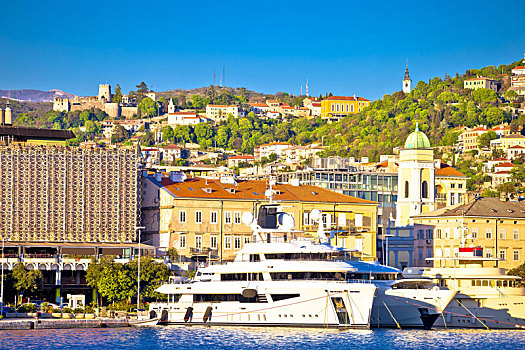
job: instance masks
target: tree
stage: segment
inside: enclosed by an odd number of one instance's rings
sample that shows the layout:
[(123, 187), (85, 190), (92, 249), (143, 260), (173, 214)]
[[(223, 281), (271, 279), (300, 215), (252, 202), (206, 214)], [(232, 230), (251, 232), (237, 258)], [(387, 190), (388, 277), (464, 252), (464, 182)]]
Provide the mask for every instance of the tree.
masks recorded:
[(111, 139), (111, 143), (119, 143), (124, 141), (129, 138), (129, 134), (127, 130), (121, 125), (117, 123), (116, 122), (112, 131)]
[(122, 103), (122, 97), (123, 97), (120, 85), (118, 84), (117, 83), (115, 90), (115, 91), (112, 98), (112, 102), (115, 103)]
[(173, 129), (171, 126), (167, 125), (162, 128), (162, 138), (164, 142), (173, 142), (174, 134)]
[(138, 103), (142, 102), (141, 101), (149, 91), (147, 86), (145, 82), (142, 82), (138, 85), (136, 85), (137, 89), (136, 94), (136, 102)]
[(486, 148), (490, 147), (490, 141), (498, 138), (497, 134), (493, 131), (488, 131), (479, 136), (478, 137), (477, 139), (479, 148)]
[(13, 277), (15, 281), (14, 287), (18, 292), (19, 294), (23, 294), (27, 292), (33, 292), (37, 290), (38, 284), (37, 282), (42, 278), (42, 274), (40, 270), (27, 270), (23, 264), (17, 264), (13, 270)]
[(145, 117), (149, 117), (156, 116), (157, 114), (157, 103), (149, 97), (144, 97), (140, 102), (138, 106), (138, 108), (141, 114), (141, 116)]
[(516, 91), (512, 90), (507, 90), (504, 95), (505, 100), (509, 101), (510, 102), (514, 102), (516, 98), (518, 95)]
[(152, 133), (149, 130), (145, 132), (145, 134), (141, 137), (140, 142), (140, 144), (148, 146), (153, 146), (155, 143), (155, 141)]
[(516, 276), (521, 277), (521, 279), (517, 281), (518, 286), (521, 287), (525, 287), (525, 263), (524, 263), (513, 269), (511, 269), (507, 271), (507, 275), (512, 276)]

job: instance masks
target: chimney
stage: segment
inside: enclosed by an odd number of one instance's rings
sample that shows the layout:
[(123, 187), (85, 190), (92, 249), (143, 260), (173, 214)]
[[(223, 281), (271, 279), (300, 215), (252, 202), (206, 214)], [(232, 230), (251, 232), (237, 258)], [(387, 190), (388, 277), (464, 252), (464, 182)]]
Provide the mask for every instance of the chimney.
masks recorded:
[(182, 172), (170, 171), (169, 173), (170, 181), (175, 183), (179, 183), (183, 182), (187, 179), (186, 175)]
[(162, 180), (162, 173), (160, 172), (156, 172), (155, 175), (155, 179), (157, 182), (161, 182)]

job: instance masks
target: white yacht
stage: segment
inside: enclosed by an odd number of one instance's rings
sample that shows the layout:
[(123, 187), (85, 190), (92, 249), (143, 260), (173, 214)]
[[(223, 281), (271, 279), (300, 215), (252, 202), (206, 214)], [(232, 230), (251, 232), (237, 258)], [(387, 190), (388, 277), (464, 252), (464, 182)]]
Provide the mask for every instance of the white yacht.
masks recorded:
[(254, 225), (254, 243), (247, 243), (233, 261), (224, 265), (212, 265), (199, 269), (191, 283), (167, 283), (156, 290), (168, 296), (168, 303), (151, 303), (150, 308), (150, 318), (161, 317), (162, 322), (172, 324), (197, 324), (269, 326), (346, 327), (366, 328), (373, 326), (428, 327), (455, 296), (456, 292), (439, 290), (427, 280), (397, 280), (400, 270), (374, 263), (346, 260), (349, 251), (299, 238), (300, 233), (289, 231), (293, 225), (286, 216), (271, 205), (261, 207), (259, 218)]
[(483, 249), (478, 247), (464, 247), (459, 249), (459, 256), (448, 258), (431, 258), (438, 267), (426, 268), (407, 268), (403, 271), (403, 275), (410, 278), (414, 277), (430, 279), (442, 288), (446, 288), (459, 292), (440, 318), (435, 322), (435, 327), (489, 328), (508, 329), (525, 328), (525, 288), (517, 286), (520, 277), (506, 275), (504, 268), (490, 267), (483, 267), (483, 262), (495, 262), (500, 259), (483, 257)]

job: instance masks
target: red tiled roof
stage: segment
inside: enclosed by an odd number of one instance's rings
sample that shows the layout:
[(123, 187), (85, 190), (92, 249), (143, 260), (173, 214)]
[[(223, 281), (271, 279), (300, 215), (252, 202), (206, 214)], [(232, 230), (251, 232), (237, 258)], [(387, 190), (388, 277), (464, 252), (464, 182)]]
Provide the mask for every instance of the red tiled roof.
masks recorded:
[(264, 144), (254, 147), (256, 148), (265, 146), (278, 145), (286, 145), (291, 146), (291, 144), (283, 142), (271, 142), (273, 143)]
[(172, 112), (174, 113), (169, 113), (169, 115), (196, 115), (196, 112)]
[(321, 107), (321, 102), (313, 102), (312, 105), (314, 107)]
[(326, 98), (325, 101), (336, 100), (340, 100), (357, 101), (368, 101), (370, 100), (361, 97), (345, 96), (333, 96)]
[(508, 159), (500, 157), (501, 158), (498, 158), (490, 160), (491, 161), (508, 161)]
[(448, 166), (449, 167), (446, 167), (438, 169), (435, 170), (435, 175), (438, 176), (451, 176), (462, 177), (466, 177), (465, 175), (452, 167)]
[(511, 70), (518, 69), (525, 69), (525, 66), (518, 66), (516, 67), (515, 67)]
[(509, 149), (525, 149), (525, 147), (518, 145), (514, 145), (516, 146), (509, 147)]
[(235, 105), (213, 105), (211, 104), (207, 106), (212, 107), (225, 108), (230, 107), (238, 107)]
[(161, 148), (169, 150), (170, 149), (180, 149), (180, 147), (176, 145), (172, 145), (174, 144), (170, 145), (169, 145)]
[(487, 78), (483, 77), (481, 77), (477, 78), (465, 79), (465, 81), (470, 81), (483, 80), (487, 80), (494, 81), (494, 79)]
[(509, 167), (511, 168), (515, 166), (515, 165), (509, 162), (506, 162), (496, 165), (496, 167)]
[(250, 106), (255, 107), (270, 107), (265, 103), (250, 103)]
[(279, 101), (277, 100), (268, 100), (267, 103), (279, 103)]
[(469, 131), (488, 131), (486, 128), (482, 127), (478, 127), (472, 130)]
[[(175, 197), (182, 198), (224, 199), (251, 200), (266, 200), (265, 193), (267, 186), (266, 181), (259, 181), (237, 180), (237, 185), (221, 183), (217, 180), (205, 179), (196, 177), (188, 179), (181, 183), (174, 183), (167, 177), (162, 177), (161, 185)], [(284, 201), (325, 202), (337, 203), (345, 203), (378, 204), (375, 202), (371, 201), (349, 196), (311, 185), (293, 186), (289, 184), (277, 184), (272, 188), (280, 193), (275, 196), (275, 200)], [(204, 190), (205, 188), (211, 188), (211, 194)], [(235, 189), (233, 193), (228, 190)]]
[(507, 171), (499, 171), (494, 173), (492, 174), (508, 174), (511, 172)]
[(232, 160), (243, 159), (249, 159), (253, 160), (255, 159), (254, 156), (248, 155), (238, 155), (230, 157), (229, 156), (228, 160), (234, 159)]

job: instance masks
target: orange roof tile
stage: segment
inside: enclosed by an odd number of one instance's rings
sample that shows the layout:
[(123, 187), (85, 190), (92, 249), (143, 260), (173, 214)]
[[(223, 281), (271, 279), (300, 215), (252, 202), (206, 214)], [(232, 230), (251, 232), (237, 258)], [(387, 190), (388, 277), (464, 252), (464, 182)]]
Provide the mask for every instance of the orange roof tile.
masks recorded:
[[(258, 181), (238, 180), (237, 185), (221, 183), (220, 181), (200, 178), (196, 177), (190, 178), (181, 183), (174, 183), (167, 177), (162, 177), (161, 185), (175, 197), (180, 198), (224, 199), (241, 200), (265, 200), (266, 198), (264, 194), (267, 188), (266, 181)], [(278, 184), (272, 187), (276, 191), (280, 191), (276, 195), (275, 199), (281, 201), (325, 202), (338, 203), (355, 203), (377, 205), (377, 202), (362, 199), (342, 194), (311, 185), (294, 186), (289, 184)], [(212, 191), (205, 191), (206, 187)], [(230, 193), (230, 189), (236, 190)]]
[(495, 166), (498, 167), (509, 167), (511, 168), (515, 166), (515, 165), (509, 162), (504, 162), (506, 163), (502, 163)]
[(254, 160), (255, 158), (254, 156), (248, 155), (238, 155), (230, 157), (229, 156), (228, 160), (234, 159), (232, 160), (243, 159), (249, 159)]
[(525, 66), (518, 66), (516, 67), (515, 67), (511, 70), (518, 69), (525, 69)]
[(333, 96), (326, 98), (325, 101), (336, 100), (340, 100), (357, 101), (368, 101), (370, 100), (361, 97), (345, 96)]
[(291, 144), (283, 142), (273, 142), (271, 143), (265, 144), (261, 144), (261, 145), (254, 147), (257, 148), (265, 146), (278, 145), (286, 145), (291, 146)]
[(452, 167), (448, 166), (449, 167), (446, 167), (438, 169), (435, 170), (435, 175), (438, 176), (452, 176), (461, 177), (465, 177), (467, 176)]

